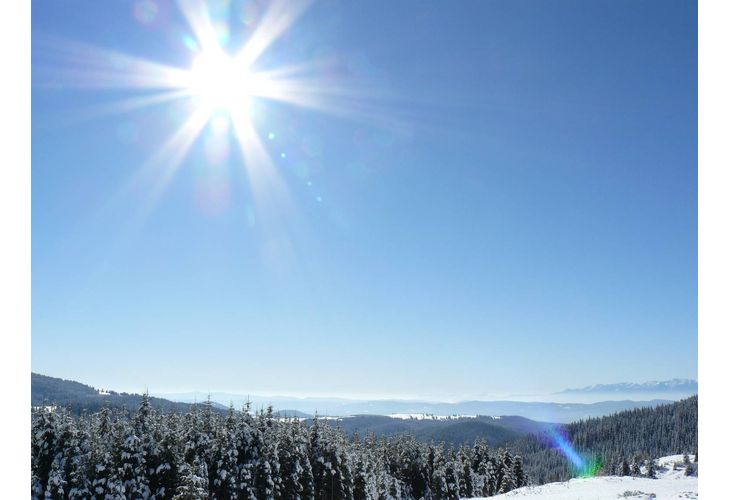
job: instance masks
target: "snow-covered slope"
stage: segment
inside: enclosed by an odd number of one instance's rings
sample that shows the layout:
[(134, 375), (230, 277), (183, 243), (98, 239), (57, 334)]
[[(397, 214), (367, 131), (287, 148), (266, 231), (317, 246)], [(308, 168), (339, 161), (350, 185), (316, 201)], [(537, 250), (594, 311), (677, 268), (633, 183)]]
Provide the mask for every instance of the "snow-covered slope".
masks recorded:
[[(519, 500), (523, 498), (536, 498), (552, 500), (579, 500), (654, 499), (658, 500), (673, 499), (698, 499), (698, 480), (696, 476), (686, 477), (681, 454), (658, 459), (656, 470), (657, 479), (653, 479), (637, 477), (617, 477), (613, 476), (573, 479), (567, 482), (551, 483), (534, 487), (524, 487), (502, 495), (490, 497), (490, 500), (506, 500), (510, 499)], [(677, 470), (672, 469), (676, 462)], [(693, 468), (698, 465), (692, 464)]]

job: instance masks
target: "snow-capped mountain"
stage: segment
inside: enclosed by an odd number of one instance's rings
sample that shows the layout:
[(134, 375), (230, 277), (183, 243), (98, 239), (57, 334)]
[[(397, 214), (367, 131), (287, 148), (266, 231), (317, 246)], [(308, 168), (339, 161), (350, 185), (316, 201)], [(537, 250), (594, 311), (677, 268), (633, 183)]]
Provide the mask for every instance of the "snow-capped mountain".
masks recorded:
[(690, 379), (675, 379), (660, 381), (653, 381), (641, 383), (629, 383), (599, 384), (578, 388), (567, 389), (560, 392), (562, 394), (582, 394), (605, 393), (620, 393), (624, 394), (635, 393), (673, 393), (696, 394), (698, 390), (698, 384), (696, 380)]

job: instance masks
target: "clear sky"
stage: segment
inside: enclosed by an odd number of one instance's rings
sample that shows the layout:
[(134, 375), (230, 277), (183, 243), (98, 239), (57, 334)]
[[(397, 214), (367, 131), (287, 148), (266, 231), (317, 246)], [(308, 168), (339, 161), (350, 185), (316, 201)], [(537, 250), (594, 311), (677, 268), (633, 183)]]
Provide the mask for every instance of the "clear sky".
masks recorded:
[[(249, 74), (271, 74), (246, 91), (245, 119), (237, 122), (227, 108), (227, 85), (181, 84), (208, 46), (175, 3), (158, 1), (35, 0), (32, 7), (32, 370), (118, 390), (161, 392), (203, 390), (266, 394), (453, 398), (548, 392), (597, 383), (691, 377), (697, 375), (697, 4), (686, 1), (317, 1), (295, 18), (293, 2), (267, 9), (252, 2), (210, 2), (214, 36), (230, 55), (268, 39)], [(190, 95), (162, 101), (156, 67), (141, 60), (181, 69), (174, 83)], [(168, 141), (198, 109), (215, 101), (216, 112), (184, 140)]]

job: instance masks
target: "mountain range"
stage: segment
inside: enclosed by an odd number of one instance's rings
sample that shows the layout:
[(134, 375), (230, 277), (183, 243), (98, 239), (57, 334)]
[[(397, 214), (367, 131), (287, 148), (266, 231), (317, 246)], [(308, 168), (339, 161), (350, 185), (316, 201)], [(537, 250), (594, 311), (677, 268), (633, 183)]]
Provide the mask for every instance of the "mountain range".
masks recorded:
[(663, 393), (692, 395), (698, 393), (698, 381), (691, 379), (674, 379), (663, 381), (655, 381), (640, 383), (632, 383), (626, 382), (622, 383), (589, 385), (585, 387), (568, 389), (559, 392), (559, 394), (609, 394), (613, 393), (628, 394), (644, 394), (648, 393), (655, 394)]
[(515, 415), (538, 421), (565, 423), (593, 417), (598, 417), (634, 408), (651, 407), (670, 402), (666, 399), (604, 401), (589, 403), (567, 403), (508, 401), (465, 401), (453, 403), (410, 400), (355, 400), (331, 398), (306, 398), (243, 396), (239, 394), (190, 392), (192, 393), (156, 394), (156, 396), (179, 402), (192, 403), (204, 401), (208, 398), (222, 405), (232, 405), (238, 409), (248, 402), (255, 409), (265, 408), (270, 405), (276, 408), (285, 408), (313, 415), (342, 417), (357, 415), (424, 415), (447, 416), (474, 416), (481, 415), (492, 416)]
[[(410, 400), (356, 400), (337, 398), (305, 398), (244, 396), (239, 394), (190, 392), (173, 394), (155, 394), (150, 398), (153, 406), (166, 411), (183, 412), (189, 410), (191, 404), (203, 402), (210, 398), (215, 407), (222, 410), (232, 405), (239, 410), (248, 400), (253, 410), (262, 409), (270, 405), (285, 414), (301, 417), (305, 415), (336, 416), (372, 415), (389, 416), (430, 415), (439, 417), (516, 416), (540, 422), (566, 423), (583, 419), (602, 416), (633, 408), (654, 407), (671, 401), (663, 398), (636, 400), (601, 401), (589, 403), (567, 403), (511, 401), (465, 401), (453, 403)], [(100, 390), (78, 382), (31, 373), (32, 406), (52, 404), (66, 406), (76, 413), (83, 411), (94, 411), (104, 406), (135, 409), (143, 397), (139, 394)], [(649, 384), (614, 384), (570, 390), (564, 394), (579, 394), (583, 391), (592, 391), (596, 394), (617, 394), (621, 387), (634, 388), (635, 394), (647, 394), (652, 391), (640, 392), (639, 387), (649, 388)], [(658, 383), (650, 387), (673, 387), (690, 390), (694, 381), (677, 381), (673, 386), (669, 383)], [(665, 394), (674, 394), (667, 390)]]

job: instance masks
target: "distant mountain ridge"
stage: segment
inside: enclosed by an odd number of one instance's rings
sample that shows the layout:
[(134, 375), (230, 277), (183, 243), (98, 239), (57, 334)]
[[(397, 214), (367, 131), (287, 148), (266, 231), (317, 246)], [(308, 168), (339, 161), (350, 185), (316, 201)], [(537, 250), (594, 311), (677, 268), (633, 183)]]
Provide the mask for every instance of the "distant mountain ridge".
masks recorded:
[(609, 384), (597, 384), (588, 386), (581, 388), (573, 388), (560, 391), (559, 394), (571, 394), (620, 393), (624, 394), (639, 393), (674, 393), (695, 394), (698, 390), (698, 382), (693, 379), (682, 379), (676, 378), (671, 380), (659, 381), (653, 381), (641, 383), (629, 383), (629, 382)]
[[(524, 402), (516, 401), (466, 401), (455, 403), (398, 400), (355, 400), (328, 398), (270, 398), (220, 393), (186, 393), (188, 394), (153, 395), (150, 399), (152, 406), (165, 411), (186, 412), (192, 404), (203, 402), (210, 398), (216, 408), (222, 411), (232, 405), (239, 410), (248, 400), (253, 410), (261, 409), (271, 405), (276, 409), (281, 408), (280, 414), (301, 417), (314, 414), (335, 416), (417, 414), (444, 416), (496, 416), (513, 415), (540, 422), (566, 423), (593, 417), (599, 417), (634, 408), (652, 407), (671, 402), (666, 399), (604, 401), (585, 403)], [(142, 400), (142, 395), (99, 390), (83, 383), (31, 373), (31, 397), (33, 406), (50, 405), (64, 406), (76, 414), (96, 411), (103, 407), (136, 409)]]
[(356, 415), (324, 421), (332, 425), (336, 425), (350, 434), (356, 433), (362, 436), (372, 434), (380, 436), (411, 435), (422, 441), (444, 442), (451, 445), (472, 444), (478, 439), (485, 439), (490, 446), (499, 446), (529, 434), (538, 434), (554, 428), (559, 424), (540, 422), (517, 416), (502, 416), (498, 417), (484, 416), (444, 418), (409, 418), (375, 415)]
[[(138, 408), (142, 400), (142, 395), (106, 390), (99, 390), (91, 386), (75, 381), (52, 377), (31, 372), (31, 403), (32, 407), (47, 406), (57, 406), (64, 407), (75, 414), (97, 411), (103, 407), (122, 409), (125, 408), (132, 411)], [(191, 404), (187, 403), (170, 401), (159, 397), (150, 397), (150, 404), (155, 408), (160, 410), (181, 413), (189, 411)], [(222, 409), (222, 405), (215, 403), (216, 408)]]
[[(276, 408), (286, 408), (309, 414), (334, 416), (416, 414), (425, 414), (441, 416), (493, 416), (512, 415), (543, 422), (565, 423), (593, 417), (599, 417), (630, 409), (655, 406), (672, 402), (667, 399), (655, 398), (638, 401), (630, 400), (604, 401), (589, 403), (568, 403), (505, 401), (464, 401), (456, 403), (434, 402), (411, 400), (352, 400), (337, 398), (303, 398), (247, 396), (226, 393), (209, 393), (212, 400), (225, 405), (232, 404), (237, 408), (249, 401), (254, 409), (270, 406)], [(178, 394), (156, 394), (172, 401), (192, 402), (205, 400), (209, 394), (197, 392)]]

